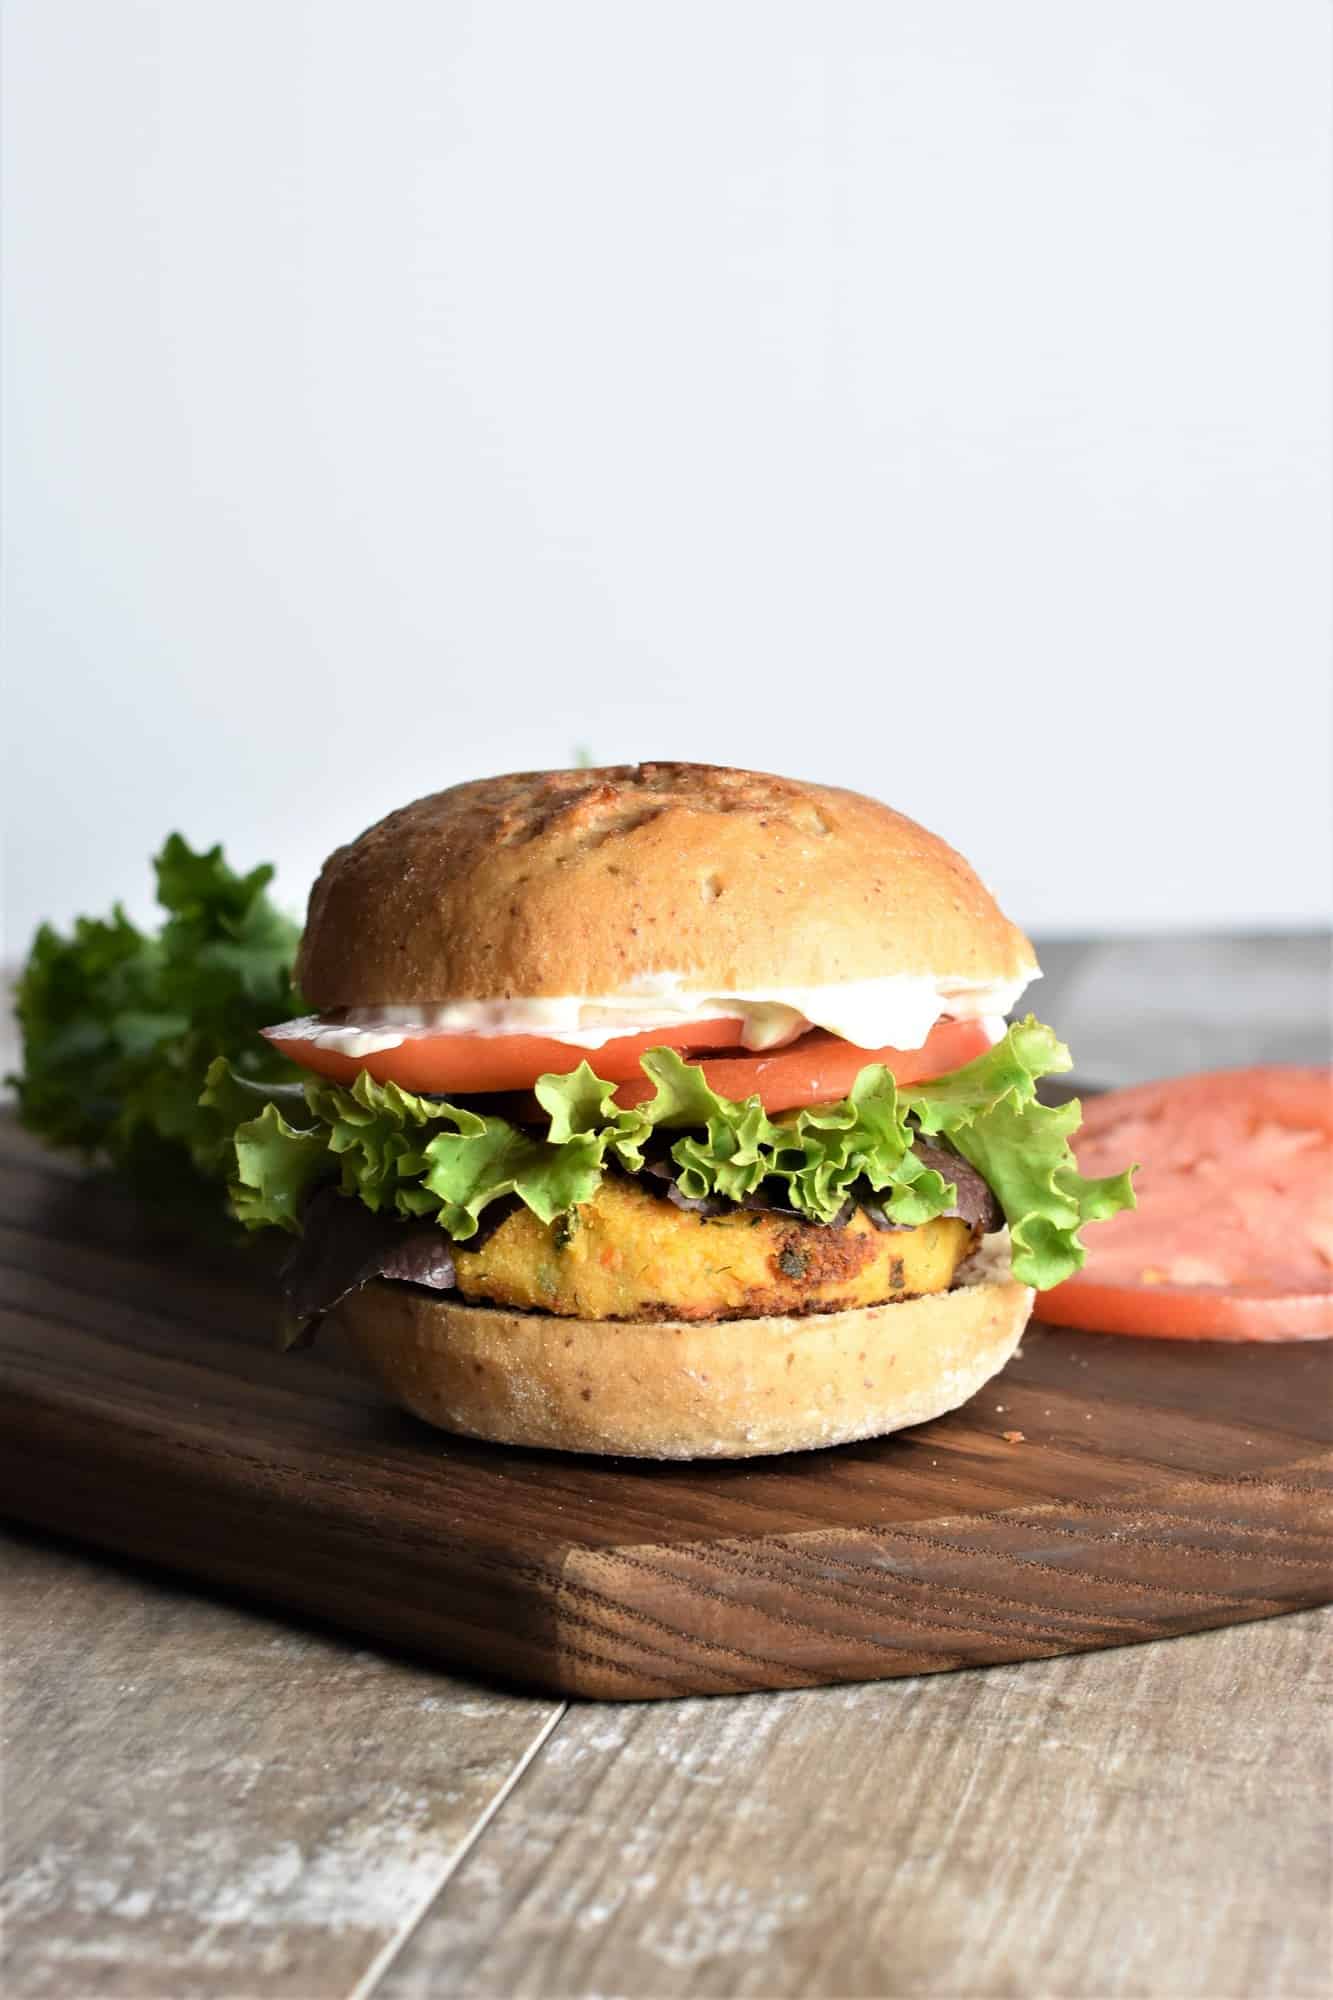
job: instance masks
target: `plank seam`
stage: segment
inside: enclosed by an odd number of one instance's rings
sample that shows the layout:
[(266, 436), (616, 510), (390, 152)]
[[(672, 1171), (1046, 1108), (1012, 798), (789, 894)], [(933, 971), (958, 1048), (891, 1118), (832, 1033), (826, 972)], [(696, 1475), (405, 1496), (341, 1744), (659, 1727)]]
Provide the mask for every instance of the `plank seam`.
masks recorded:
[(368, 2000), (410, 1938), (422, 1922), (437, 1899), (510, 1796), (568, 1711), (570, 1703), (563, 1699), (516, 1762), (488, 1804), (443, 1863), (438, 1877), (403, 1921), (395, 1935), (385, 1942), (345, 2000)]

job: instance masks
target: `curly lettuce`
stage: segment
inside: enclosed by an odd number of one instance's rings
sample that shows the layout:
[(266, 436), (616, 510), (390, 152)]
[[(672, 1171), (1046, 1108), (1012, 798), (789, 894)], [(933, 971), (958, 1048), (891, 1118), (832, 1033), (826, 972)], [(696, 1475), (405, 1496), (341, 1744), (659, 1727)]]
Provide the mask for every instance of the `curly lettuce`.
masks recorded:
[(951, 1209), (956, 1186), (912, 1150), (923, 1134), (965, 1159), (987, 1179), (1011, 1227), (1014, 1275), (1042, 1290), (1060, 1282), (1085, 1262), (1079, 1229), (1134, 1203), (1129, 1173), (1094, 1181), (1080, 1175), (1068, 1141), (1080, 1118), (1077, 1101), (1053, 1109), (1037, 1099), (1039, 1079), (1069, 1069), (1069, 1055), (1052, 1032), (1029, 1016), (977, 1061), (942, 1078), (901, 1088), (882, 1065), (867, 1065), (843, 1100), (770, 1117), (755, 1096), (739, 1103), (713, 1092), (700, 1070), (669, 1049), (651, 1050), (641, 1061), (654, 1095), (630, 1111), (615, 1105), (615, 1088), (584, 1062), (569, 1076), (544, 1075), (535, 1086), (547, 1130), (535, 1133), (498, 1117), (360, 1076), (350, 1089), (309, 1080), (301, 1093), (266, 1094), (237, 1079), (223, 1060), (211, 1068), (202, 1103), (233, 1129), (232, 1212), (247, 1225), (299, 1230), (302, 1205), (316, 1187), (331, 1185), (370, 1208), (437, 1222), (459, 1244), (476, 1236), (483, 1211), (492, 1201), (516, 1197), (546, 1224), (591, 1198), (609, 1166), (638, 1171), (650, 1141), (667, 1145), (686, 1198), (743, 1200), (764, 1186), (812, 1222), (832, 1223), (851, 1195), (873, 1192), (892, 1222), (915, 1227)]
[(290, 974), (299, 930), (267, 897), (273, 870), (265, 865), (241, 876), (228, 866), (220, 846), (198, 853), (174, 833), (155, 859), (157, 897), (167, 916), (157, 934), (140, 932), (118, 904), (107, 919), (79, 918), (68, 936), (44, 925), (37, 933), (14, 995), (24, 1051), (22, 1071), (13, 1077), (21, 1124), (50, 1144), (78, 1149), (151, 1191), (177, 1190), (197, 1176), (218, 1182), (233, 1168), (232, 1120), (199, 1101), (210, 1064), (226, 1057), (240, 1081), (271, 1085), (299, 1073), (260, 1038), (257, 1030), (301, 1010)]

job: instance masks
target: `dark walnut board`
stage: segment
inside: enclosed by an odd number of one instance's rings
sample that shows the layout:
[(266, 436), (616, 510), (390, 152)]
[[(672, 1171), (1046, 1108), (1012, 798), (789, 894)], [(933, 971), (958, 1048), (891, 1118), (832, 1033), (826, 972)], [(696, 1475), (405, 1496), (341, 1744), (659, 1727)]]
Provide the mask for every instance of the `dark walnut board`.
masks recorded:
[(587, 1697), (645, 1698), (879, 1678), (1119, 1645), (1280, 1613), (1333, 1598), (1329, 1495), (1333, 1342), (1241, 1347), (1139, 1341), (1031, 1327), (1018, 1358), (965, 1409), (898, 1437), (801, 1456), (704, 1466), (657, 1465), (520, 1452), (450, 1438), (391, 1408), (328, 1337), (311, 1353), (274, 1352), (270, 1256), (183, 1241), (111, 1188), (75, 1179), (5, 1122), (0, 1127), (0, 1508), (8, 1515), (486, 1675)]

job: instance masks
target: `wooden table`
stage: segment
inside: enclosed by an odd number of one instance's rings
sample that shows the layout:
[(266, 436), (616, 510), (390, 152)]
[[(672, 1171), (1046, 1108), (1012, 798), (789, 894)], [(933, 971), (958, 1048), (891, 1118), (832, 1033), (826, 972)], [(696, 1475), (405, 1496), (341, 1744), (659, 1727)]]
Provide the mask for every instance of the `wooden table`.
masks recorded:
[[(5, 1540), (5, 1997), (102, 1995), (407, 2000), (407, 1996), (948, 1996), (1327, 1996), (1331, 1984), (1327, 1613), (1311, 1612), (1139, 1648), (847, 1688), (623, 1706), (527, 1698), (435, 1672), (32, 1536)], [(1111, 1083), (1218, 1062), (1327, 1059), (1328, 952), (1321, 939), (1282, 938), (1048, 945), (1040, 1011), (1073, 1041), (1082, 1073)]]

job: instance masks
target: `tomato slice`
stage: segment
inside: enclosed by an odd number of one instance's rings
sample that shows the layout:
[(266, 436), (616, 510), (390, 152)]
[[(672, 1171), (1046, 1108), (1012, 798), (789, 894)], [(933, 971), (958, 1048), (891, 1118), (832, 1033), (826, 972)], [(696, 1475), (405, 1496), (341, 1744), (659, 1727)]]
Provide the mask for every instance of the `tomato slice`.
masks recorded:
[(393, 1047), (363, 1056), (353, 1056), (283, 1030), (299, 1026), (290, 1022), (262, 1031), (273, 1046), (299, 1065), (339, 1083), (350, 1084), (363, 1069), (379, 1082), (393, 1081), (410, 1091), (466, 1095), (527, 1089), (544, 1073), (569, 1074), (585, 1059), (608, 1082), (641, 1076), (639, 1057), (653, 1047), (724, 1049), (740, 1046), (742, 1023), (734, 1018), (620, 1036), (598, 1048), (584, 1048), (537, 1035), (487, 1035), (460, 1033), (414, 1036)]
[(362, 1069), (378, 1081), (395, 1081), (408, 1090), (466, 1095), (529, 1090), (539, 1075), (570, 1073), (585, 1058), (605, 1080), (618, 1084), (617, 1101), (626, 1107), (647, 1100), (654, 1088), (640, 1069), (640, 1057), (653, 1047), (708, 1051), (701, 1061), (705, 1077), (718, 1093), (741, 1100), (757, 1092), (768, 1112), (844, 1097), (863, 1066), (883, 1062), (902, 1083), (924, 1080), (962, 1066), (990, 1048), (990, 1036), (981, 1022), (941, 1020), (919, 1050), (862, 1049), (822, 1030), (813, 1030), (781, 1049), (761, 1054), (712, 1054), (740, 1048), (741, 1022), (720, 1019), (684, 1027), (649, 1030), (588, 1049), (533, 1035), (440, 1034), (413, 1037), (392, 1048), (359, 1057), (318, 1044), (289, 1022), (263, 1031), (271, 1044), (299, 1065), (341, 1083), (351, 1083)]
[[(940, 1020), (920, 1048), (906, 1051), (890, 1046), (865, 1050), (824, 1030), (814, 1029), (784, 1048), (767, 1053), (715, 1058), (705, 1056), (699, 1061), (707, 1083), (720, 1095), (740, 1101), (756, 1093), (769, 1113), (840, 1099), (846, 1095), (862, 1068), (876, 1062), (890, 1069), (899, 1083), (921, 1082), (963, 1066), (991, 1048), (990, 1035), (982, 1022), (974, 1020)], [(616, 1102), (627, 1108), (651, 1097), (654, 1087), (641, 1073), (617, 1089)]]
[(1040, 1298), (1037, 1311), (1045, 1321), (1100, 1331), (1179, 1339), (1290, 1340), (1333, 1336), (1333, 1072), (1316, 1068), (1259, 1067), (1186, 1076), (1106, 1094), (1085, 1103), (1083, 1128), (1073, 1141), (1082, 1173), (1113, 1173), (1130, 1160), (1139, 1160), (1138, 1206), (1090, 1229), (1089, 1258), (1084, 1270)]

